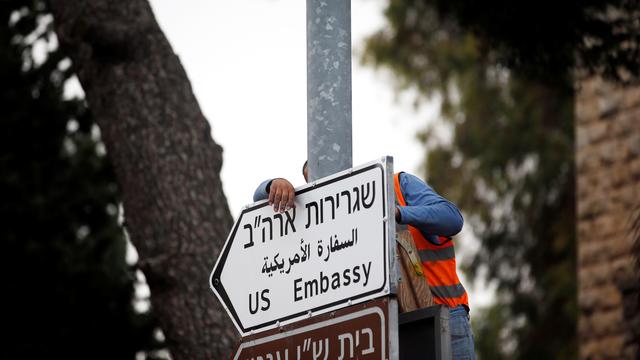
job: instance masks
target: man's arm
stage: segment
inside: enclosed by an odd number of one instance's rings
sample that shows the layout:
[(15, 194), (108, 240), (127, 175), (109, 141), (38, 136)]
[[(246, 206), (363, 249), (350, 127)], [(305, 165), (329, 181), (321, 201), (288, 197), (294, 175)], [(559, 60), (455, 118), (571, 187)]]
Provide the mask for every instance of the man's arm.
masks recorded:
[(408, 224), (418, 228), (424, 235), (453, 236), (462, 230), (463, 220), (461, 213), (455, 205), (442, 197), (438, 194), (422, 180), (410, 174), (402, 173), (400, 177), (401, 190), (407, 206), (402, 207), (398, 207), (399, 216), (397, 218), (398, 222), (402, 224)]
[(262, 200), (267, 199), (269, 195), (270, 186), (273, 179), (267, 179), (260, 184), (255, 191), (253, 197), (253, 201), (256, 202)]
[(256, 190), (253, 197), (254, 202), (260, 200), (269, 199), (269, 204), (274, 206), (274, 211), (281, 213), (295, 207), (294, 201), (295, 199), (295, 190), (291, 183), (285, 179), (281, 178), (276, 178), (263, 181)]

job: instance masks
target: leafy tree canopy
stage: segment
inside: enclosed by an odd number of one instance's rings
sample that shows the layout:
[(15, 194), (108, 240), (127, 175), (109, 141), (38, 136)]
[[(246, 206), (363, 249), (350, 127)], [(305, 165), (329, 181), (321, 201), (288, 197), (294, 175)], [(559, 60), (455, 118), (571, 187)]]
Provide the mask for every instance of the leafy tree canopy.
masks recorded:
[[(399, 84), (404, 87), (415, 87), (426, 96), (438, 94), (443, 98), (442, 112), (444, 122), (427, 128), (419, 137), (426, 145), (424, 176), (434, 187), (460, 206), (480, 243), (480, 249), (465, 269), (472, 278), (484, 270), (498, 288), (496, 305), (481, 313), (473, 309), (478, 351), (483, 359), (518, 358), (523, 359), (556, 358), (576, 358), (575, 215), (574, 207), (573, 126), (573, 84), (568, 72), (573, 63), (558, 53), (567, 50), (559, 45), (550, 52), (541, 52), (541, 44), (528, 42), (536, 31), (511, 18), (535, 13), (513, 9), (517, 4), (502, 3), (503, 8), (492, 2), (450, 2), (403, 0), (390, 2), (385, 13), (389, 25), (368, 39), (363, 59), (365, 63), (388, 67), (396, 74)], [(505, 33), (502, 38), (491, 36), (493, 30), (480, 28), (485, 22)], [(451, 130), (451, 139), (442, 139), (436, 130), (444, 126)], [(523, 54), (536, 54), (535, 60)]]
[(0, 76), (2, 83), (0, 90), (0, 105), (3, 129), (0, 133), (0, 207), (2, 250), (5, 339), (2, 352), (11, 358), (114, 359), (134, 359), (137, 352), (157, 346), (152, 334), (155, 325), (149, 314), (136, 312), (132, 306), (135, 270), (125, 263), (126, 242), (124, 232), (118, 221), (119, 193), (110, 164), (100, 141), (99, 133), (83, 100), (64, 98), (64, 84), (73, 75), (71, 63), (57, 48), (55, 36), (51, 30), (51, 16), (44, 1), (13, 0), (0, 2)]
[[(606, 0), (559, 1), (543, 0), (532, 2), (524, 2), (497, 0), (469, 1), (432, 0), (427, 3), (436, 10), (441, 18), (452, 19), (462, 27), (482, 40), (483, 44), (497, 55), (496, 60), (508, 68), (527, 72), (538, 77), (572, 76), (573, 70), (602, 75), (616, 81), (627, 82), (637, 81), (640, 77), (640, 2), (636, 0)], [(411, 5), (422, 6), (420, 1), (410, 1)]]

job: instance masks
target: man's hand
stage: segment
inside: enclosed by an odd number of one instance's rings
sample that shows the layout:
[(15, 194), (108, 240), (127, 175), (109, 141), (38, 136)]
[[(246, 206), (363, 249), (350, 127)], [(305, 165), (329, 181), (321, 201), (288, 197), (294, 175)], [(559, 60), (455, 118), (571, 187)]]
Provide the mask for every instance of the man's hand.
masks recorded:
[(285, 179), (281, 178), (275, 178), (271, 183), (269, 193), (269, 204), (274, 206), (274, 212), (284, 213), (282, 212), (287, 211), (295, 206), (294, 202), (295, 198), (295, 192), (294, 188), (290, 182)]

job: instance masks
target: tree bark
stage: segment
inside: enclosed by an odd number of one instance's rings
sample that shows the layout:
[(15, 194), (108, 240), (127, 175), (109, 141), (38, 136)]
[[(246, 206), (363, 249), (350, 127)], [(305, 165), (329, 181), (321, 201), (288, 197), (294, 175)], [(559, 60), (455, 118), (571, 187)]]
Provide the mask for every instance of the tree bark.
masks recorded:
[(127, 229), (139, 253), (141, 265), (151, 289), (153, 310), (157, 315), (174, 359), (222, 359), (228, 356), (237, 335), (221, 306), (209, 288), (208, 277), (232, 223), (231, 217), (221, 183), (222, 148), (212, 140), (210, 128), (198, 105), (183, 67), (158, 25), (147, 0), (50, 0), (59, 41), (72, 60), (114, 167), (122, 193)]

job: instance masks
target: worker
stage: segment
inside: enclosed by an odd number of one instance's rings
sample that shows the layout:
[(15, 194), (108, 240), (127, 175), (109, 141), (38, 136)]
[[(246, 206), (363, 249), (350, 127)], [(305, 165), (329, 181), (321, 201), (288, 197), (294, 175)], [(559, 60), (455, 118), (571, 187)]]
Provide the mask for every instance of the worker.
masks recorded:
[[(457, 274), (453, 236), (461, 231), (463, 224), (462, 215), (455, 205), (438, 194), (427, 184), (416, 176), (403, 172), (394, 175), (394, 184), (396, 199), (395, 217), (396, 223), (407, 225), (420, 256), (423, 273), (436, 303), (448, 306), (450, 313), (450, 326), (452, 355), (454, 359), (475, 359), (473, 336), (470, 324), (468, 295)], [(283, 178), (267, 179), (259, 185), (254, 194), (254, 201), (268, 199), (275, 212), (281, 213), (295, 207), (295, 189), (289, 181)], [(308, 165), (305, 161), (302, 170), (304, 178), (308, 182)]]

